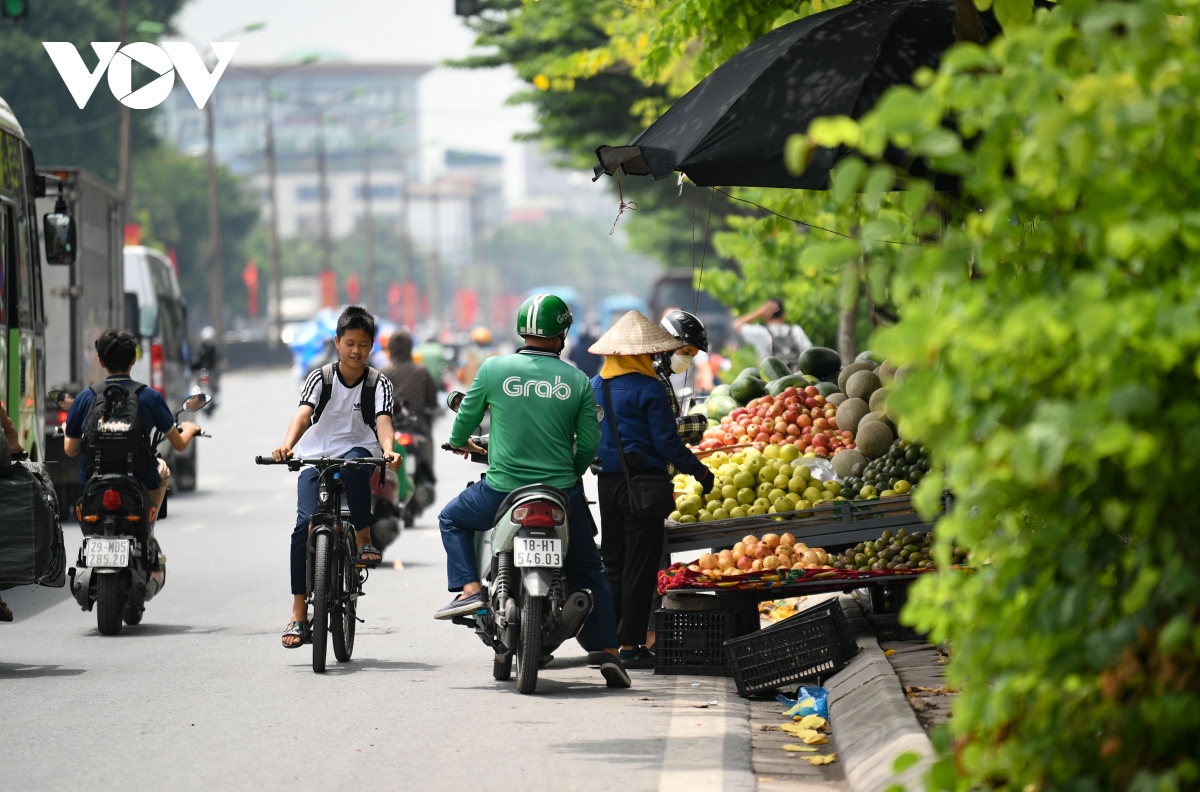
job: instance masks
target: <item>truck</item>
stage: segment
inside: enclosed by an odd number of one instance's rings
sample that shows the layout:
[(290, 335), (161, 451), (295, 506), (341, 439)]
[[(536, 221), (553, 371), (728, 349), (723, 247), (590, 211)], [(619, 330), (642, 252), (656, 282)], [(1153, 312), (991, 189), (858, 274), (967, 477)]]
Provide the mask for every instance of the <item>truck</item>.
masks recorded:
[[(94, 343), (104, 330), (114, 327), (127, 329), (126, 314), (136, 316), (136, 309), (127, 312), (122, 253), (122, 201), (115, 188), (88, 171), (77, 168), (42, 168), (37, 171), (46, 185), (46, 195), (35, 202), (39, 216), (65, 206), (76, 224), (76, 254), (72, 263), (56, 264), (48, 261), (45, 249), (40, 250), (45, 310), (46, 386), (75, 394), (106, 377), (95, 356)], [(49, 465), (63, 509), (71, 508), (83, 489), (78, 480), (77, 460), (64, 456), (62, 438), (51, 438), (52, 431), (67, 418), (42, 391), (45, 400), (46, 459), (54, 464)]]

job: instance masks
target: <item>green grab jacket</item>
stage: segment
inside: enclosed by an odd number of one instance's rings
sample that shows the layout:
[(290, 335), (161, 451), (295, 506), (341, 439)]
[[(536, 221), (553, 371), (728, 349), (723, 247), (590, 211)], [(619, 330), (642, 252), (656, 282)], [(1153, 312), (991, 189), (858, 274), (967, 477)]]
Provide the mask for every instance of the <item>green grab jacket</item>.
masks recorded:
[(564, 489), (572, 488), (594, 460), (601, 441), (597, 408), (590, 381), (584, 373), (562, 361), (552, 352), (525, 347), (514, 354), (485, 360), (460, 406), (450, 436), (450, 445), (461, 449), (490, 407), (491, 413), (486, 482), (497, 491), (508, 492), (525, 485), (541, 483)]

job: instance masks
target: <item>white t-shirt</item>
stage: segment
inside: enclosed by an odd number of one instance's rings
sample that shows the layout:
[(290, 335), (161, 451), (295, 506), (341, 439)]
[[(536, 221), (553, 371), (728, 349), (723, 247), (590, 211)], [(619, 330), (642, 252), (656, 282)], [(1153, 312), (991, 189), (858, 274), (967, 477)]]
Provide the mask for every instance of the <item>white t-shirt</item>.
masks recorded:
[[(296, 457), (340, 457), (355, 447), (365, 448), (374, 456), (381, 456), (381, 448), (375, 432), (364, 420), (361, 408), (361, 398), (364, 376), (353, 386), (346, 386), (339, 368), (335, 366), (335, 375), (330, 398), (319, 418), (304, 434), (293, 450)], [(393, 389), (389, 378), (380, 375), (375, 394), (375, 416), (391, 415), (393, 404)], [(318, 368), (308, 376), (302, 389), (300, 404), (317, 408), (323, 384), (322, 371)]]
[(800, 353), (814, 346), (800, 325), (775, 323), (766, 325), (750, 324), (745, 325), (739, 330), (744, 340), (753, 345), (761, 358), (774, 355), (793, 367)]

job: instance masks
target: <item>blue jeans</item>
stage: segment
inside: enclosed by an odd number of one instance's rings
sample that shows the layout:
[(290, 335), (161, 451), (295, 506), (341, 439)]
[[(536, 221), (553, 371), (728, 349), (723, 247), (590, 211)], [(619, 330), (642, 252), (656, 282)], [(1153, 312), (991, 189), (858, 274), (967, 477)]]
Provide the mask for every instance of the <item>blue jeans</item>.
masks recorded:
[[(318, 510), (318, 470), (308, 467), (301, 472), (298, 480), (297, 513), (296, 523), (291, 540), (291, 588), (294, 595), (307, 594), (307, 543), (310, 519)], [(343, 498), (350, 511), (352, 525), (358, 530), (371, 527), (376, 520), (371, 509), (371, 498), (370, 475), (366, 470), (352, 470), (343, 469), (339, 471), (344, 487)], [(364, 458), (373, 456), (368, 450), (361, 447), (355, 447), (342, 456), (346, 458)]]
[[(595, 529), (582, 487), (582, 483), (566, 491), (570, 499), (571, 513), (564, 573), (571, 590), (589, 589), (593, 594), (594, 607), (578, 636), (580, 644), (589, 652), (618, 646), (615, 613), (608, 581), (595, 544)], [(447, 555), (448, 590), (460, 591), (466, 583), (479, 582), (475, 545), (476, 534), (493, 528), (497, 510), (507, 494), (493, 489), (484, 481), (479, 481), (466, 489), (448, 503), (439, 515), (440, 530)]]

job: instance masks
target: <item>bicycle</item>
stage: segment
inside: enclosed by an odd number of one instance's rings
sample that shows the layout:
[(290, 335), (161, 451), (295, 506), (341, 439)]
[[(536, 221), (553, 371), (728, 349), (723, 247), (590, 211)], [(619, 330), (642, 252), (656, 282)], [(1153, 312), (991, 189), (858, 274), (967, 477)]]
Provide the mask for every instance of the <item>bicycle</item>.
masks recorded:
[(382, 458), (295, 458), (278, 462), (270, 457), (256, 456), (257, 465), (286, 465), (290, 471), (297, 472), (307, 466), (318, 470), (318, 509), (311, 519), (308, 538), (307, 593), (313, 612), (311, 635), (313, 650), (312, 668), (315, 673), (325, 672), (328, 637), (332, 632), (334, 652), (337, 662), (348, 662), (353, 654), (357, 599), (363, 595), (362, 587), (369, 574), (365, 566), (358, 563), (354, 527), (342, 514), (343, 485), (340, 474), (343, 468), (387, 467), (387, 460)]

